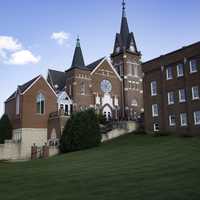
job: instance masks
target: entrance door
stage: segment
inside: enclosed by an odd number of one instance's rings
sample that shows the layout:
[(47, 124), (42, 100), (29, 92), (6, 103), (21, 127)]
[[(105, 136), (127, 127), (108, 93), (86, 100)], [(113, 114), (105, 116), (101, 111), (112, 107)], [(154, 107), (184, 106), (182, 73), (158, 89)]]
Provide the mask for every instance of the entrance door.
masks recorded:
[(112, 119), (112, 111), (110, 107), (109, 106), (105, 106), (103, 109), (103, 114), (106, 118), (108, 121)]

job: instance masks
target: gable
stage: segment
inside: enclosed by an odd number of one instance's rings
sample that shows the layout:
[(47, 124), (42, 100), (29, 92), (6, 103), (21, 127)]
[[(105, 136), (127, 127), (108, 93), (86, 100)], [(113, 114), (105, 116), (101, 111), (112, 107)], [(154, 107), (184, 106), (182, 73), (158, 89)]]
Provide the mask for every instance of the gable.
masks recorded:
[(25, 95), (25, 94), (30, 92), (34, 89), (35, 91), (35, 89), (40, 90), (44, 90), (44, 91), (48, 90), (51, 94), (57, 97), (56, 93), (55, 92), (48, 82), (47, 83), (46, 79), (42, 78), (44, 77), (40, 75), (30, 86), (25, 89), (27, 90), (22, 91), (24, 92), (20, 94), (24, 95)]
[(103, 75), (101, 76), (105, 75), (103, 76), (107, 75), (111, 77), (115, 77), (121, 81), (122, 81), (122, 80), (118, 73), (115, 69), (110, 61), (106, 58), (102, 60), (91, 73), (91, 75)]

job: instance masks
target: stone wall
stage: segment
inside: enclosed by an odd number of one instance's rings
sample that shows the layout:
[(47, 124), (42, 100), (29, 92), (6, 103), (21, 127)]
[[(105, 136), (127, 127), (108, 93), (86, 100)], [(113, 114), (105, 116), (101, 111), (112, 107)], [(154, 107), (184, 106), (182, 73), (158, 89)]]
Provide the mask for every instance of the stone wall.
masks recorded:
[(102, 135), (102, 142), (105, 142), (110, 140), (121, 136), (132, 132), (137, 130), (138, 128), (138, 124), (135, 122), (129, 121), (131, 122), (120, 122), (120, 127), (118, 128), (116, 128), (112, 130), (107, 133)]

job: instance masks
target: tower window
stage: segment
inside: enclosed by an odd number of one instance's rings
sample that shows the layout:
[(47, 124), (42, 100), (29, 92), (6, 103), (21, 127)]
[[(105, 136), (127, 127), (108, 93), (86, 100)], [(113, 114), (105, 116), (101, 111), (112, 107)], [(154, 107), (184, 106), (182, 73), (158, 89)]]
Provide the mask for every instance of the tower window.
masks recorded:
[(83, 81), (80, 86), (80, 93), (81, 95), (85, 95), (85, 83)]
[(39, 93), (36, 98), (36, 110), (37, 114), (44, 114), (45, 110), (45, 98), (43, 94), (41, 93)]

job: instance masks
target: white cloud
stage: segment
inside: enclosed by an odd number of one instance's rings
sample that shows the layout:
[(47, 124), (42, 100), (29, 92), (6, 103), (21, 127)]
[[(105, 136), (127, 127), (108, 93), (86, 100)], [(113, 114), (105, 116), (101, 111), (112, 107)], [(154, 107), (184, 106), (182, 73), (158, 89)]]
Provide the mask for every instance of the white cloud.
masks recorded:
[(20, 65), (31, 64), (35, 64), (39, 62), (40, 58), (39, 56), (34, 56), (32, 52), (24, 48), (23, 49), (23, 45), (17, 39), (10, 36), (0, 36), (0, 62), (7, 64)]
[(40, 58), (38, 55), (37, 57), (32, 54), (33, 53), (27, 50), (21, 50), (19, 51), (18, 51), (12, 54), (11, 55), (8, 61), (9, 64), (20, 65), (31, 64), (35, 64), (39, 62)]
[(51, 38), (51, 39), (55, 39), (53, 40), (57, 41), (58, 44), (61, 45), (65, 44), (69, 39), (70, 38), (70, 34), (62, 31), (60, 32), (56, 32), (52, 33)]
[(20, 44), (18, 40), (12, 37), (8, 36), (0, 36), (0, 50), (4, 50), (13, 51), (18, 50), (22, 48), (22, 44), (21, 43)]

